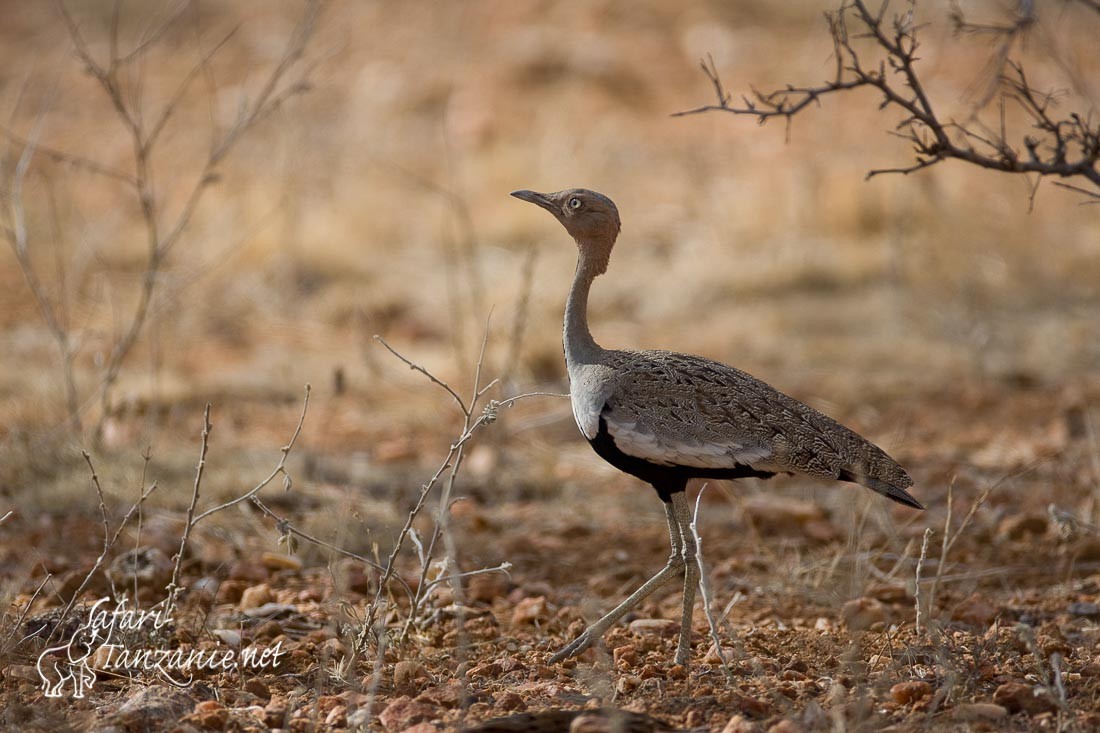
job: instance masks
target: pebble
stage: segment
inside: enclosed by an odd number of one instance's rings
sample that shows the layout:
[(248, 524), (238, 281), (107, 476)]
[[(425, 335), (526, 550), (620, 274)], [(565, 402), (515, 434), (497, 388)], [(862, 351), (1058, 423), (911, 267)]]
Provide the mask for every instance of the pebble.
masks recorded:
[(255, 609), (275, 601), (275, 597), (271, 589), (267, 584), (264, 583), (246, 588), (242, 593), (239, 608), (243, 610)]
[(952, 612), (952, 619), (959, 622), (980, 627), (988, 627), (998, 614), (998, 609), (987, 601), (980, 593), (974, 593), (959, 604)]
[(423, 667), (418, 661), (412, 660), (404, 660), (396, 663), (394, 667), (393, 676), (393, 682), (395, 687), (399, 689), (411, 686), (415, 680), (422, 676), (423, 672)]
[(300, 571), (303, 566), (303, 561), (299, 558), (295, 556), (282, 553), (277, 553), (268, 551), (261, 554), (260, 561), (263, 566), (269, 570), (275, 571), (288, 570), (295, 572)]
[(768, 733), (803, 733), (803, 728), (792, 720), (785, 719), (778, 722), (767, 729)]
[(741, 715), (736, 715), (730, 718), (720, 733), (755, 733), (758, 729), (757, 725)]
[(154, 546), (143, 546), (120, 555), (111, 563), (106, 573), (116, 586), (129, 587), (161, 587), (170, 580), (174, 565), (165, 553)]
[(993, 698), (994, 702), (1002, 706), (1012, 713), (1023, 712), (1032, 715), (1055, 710), (1057, 706), (1053, 698), (1048, 691), (1042, 688), (1034, 688), (1030, 685), (1018, 682), (1009, 682), (1002, 685), (995, 690)]
[(631, 633), (641, 636), (651, 635), (664, 636), (671, 636), (678, 626), (677, 622), (667, 619), (636, 619), (629, 624), (629, 629)]
[(224, 729), (229, 719), (229, 712), (221, 703), (211, 700), (198, 703), (195, 707), (193, 714), (195, 721), (201, 728), (213, 730), (220, 730)]
[(1068, 605), (1067, 610), (1071, 615), (1080, 617), (1093, 618), (1100, 616), (1100, 605), (1093, 602), (1073, 602)]
[(962, 703), (954, 707), (952, 715), (957, 721), (976, 722), (980, 721), (991, 722), (999, 721), (1008, 715), (1007, 709), (1001, 705), (990, 703)]
[(862, 597), (846, 602), (842, 607), (840, 613), (841, 619), (850, 630), (856, 631), (869, 629), (873, 624), (884, 622), (887, 616), (886, 606), (874, 598)]
[(904, 705), (926, 698), (932, 693), (931, 684), (918, 680), (897, 683), (891, 687), (890, 692), (891, 697), (896, 703)]
[(537, 622), (546, 620), (549, 616), (546, 600), (545, 596), (541, 596), (528, 597), (521, 600), (515, 606), (512, 617), (512, 623), (515, 625), (533, 624)]
[(245, 691), (261, 699), (268, 700), (271, 698), (271, 692), (267, 685), (259, 678), (253, 678), (246, 681), (243, 686)]
[(379, 719), (383, 726), (390, 730), (401, 731), (417, 723), (429, 721), (436, 716), (436, 708), (426, 703), (414, 700), (407, 696), (401, 696), (391, 701), (381, 713)]

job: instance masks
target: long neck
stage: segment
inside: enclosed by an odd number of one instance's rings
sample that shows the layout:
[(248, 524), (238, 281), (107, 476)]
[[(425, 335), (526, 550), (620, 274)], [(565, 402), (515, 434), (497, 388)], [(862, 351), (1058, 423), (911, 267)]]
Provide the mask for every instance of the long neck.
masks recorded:
[(587, 317), (588, 297), (592, 283), (598, 272), (583, 256), (579, 261), (566, 305), (564, 323), (564, 344), (567, 366), (571, 367), (576, 364), (594, 363), (603, 350), (595, 342), (589, 329)]

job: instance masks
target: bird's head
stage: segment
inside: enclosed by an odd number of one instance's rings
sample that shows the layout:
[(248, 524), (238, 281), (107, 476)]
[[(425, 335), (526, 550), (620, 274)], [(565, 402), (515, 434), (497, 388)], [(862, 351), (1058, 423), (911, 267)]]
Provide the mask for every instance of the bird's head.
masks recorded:
[(551, 193), (540, 193), (528, 190), (513, 191), (511, 195), (522, 200), (538, 205), (553, 214), (575, 240), (580, 251), (581, 263), (592, 268), (595, 275), (601, 274), (606, 270), (611, 251), (621, 227), (619, 215), (615, 204), (607, 197), (597, 192), (586, 189), (575, 188)]

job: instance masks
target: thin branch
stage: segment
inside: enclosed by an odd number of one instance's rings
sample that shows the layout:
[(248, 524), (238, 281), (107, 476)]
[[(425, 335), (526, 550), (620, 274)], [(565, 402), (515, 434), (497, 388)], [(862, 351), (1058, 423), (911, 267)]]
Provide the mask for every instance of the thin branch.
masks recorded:
[(278, 463), (271, 473), (247, 492), (231, 500), (207, 510), (195, 517), (193, 523), (197, 523), (208, 516), (251, 499), (274, 480), (277, 475), (284, 475), (284, 483), (289, 489), (289, 476), (286, 471), (286, 462), (302, 430), (308, 409), (311, 386), (307, 383), (302, 408), (297, 425), (289, 442), (280, 449), (281, 457)]
[(179, 550), (176, 555), (173, 572), (168, 588), (167, 608), (171, 609), (180, 590), (179, 577), (183, 559), (190, 536), (195, 526), (207, 517), (233, 506), (252, 499), (278, 475), (284, 475), (284, 485), (289, 489), (291, 481), (286, 471), (286, 462), (302, 430), (308, 409), (311, 386), (307, 383), (300, 416), (289, 442), (280, 449), (281, 455), (279, 462), (269, 475), (248, 491), (233, 499), (196, 514), (209, 444), (209, 437), (212, 427), (209, 417), (211, 407), (208, 402), (204, 411), (199, 460), (196, 466), (196, 473), (185, 525), (181, 537)]
[(188, 508), (184, 528), (181, 534), (180, 547), (176, 554), (172, 575), (168, 587), (168, 594), (166, 607), (170, 614), (180, 587), (178, 583), (180, 572), (188, 541), (195, 522), (195, 513), (200, 494), (202, 478), (205, 470), (205, 462), (209, 444), (209, 437), (212, 427), (210, 420), (210, 414), (211, 404), (207, 403), (204, 410), (199, 459), (196, 466), (196, 471), (191, 498)]
[(469, 415), (470, 411), (467, 407), (465, 402), (457, 392), (445, 382), (437, 377), (422, 366), (413, 362), (405, 357), (388, 344), (383, 337), (377, 334), (373, 338), (380, 343), (395, 356), (404, 363), (412, 370), (417, 371), (424, 375), (432, 382), (446, 391), (456, 402), (464, 415)]
[(13, 144), (27, 148), (32, 148), (38, 153), (54, 161), (122, 182), (131, 187), (136, 187), (136, 181), (132, 175), (106, 166), (91, 159), (45, 146), (22, 137), (0, 125), (0, 134), (7, 138)]
[[(836, 64), (833, 79), (814, 86), (791, 85), (767, 93), (755, 90), (736, 105), (726, 91), (711, 58), (702, 61), (702, 69), (714, 91), (716, 102), (677, 113), (673, 116), (716, 112), (752, 116), (762, 124), (773, 118), (783, 118), (789, 127), (794, 116), (827, 96), (861, 88), (875, 89), (882, 97), (879, 109), (892, 109), (904, 115), (895, 132), (912, 146), (917, 158), (913, 164), (872, 169), (867, 178), (889, 173), (906, 175), (951, 160), (957, 160), (983, 168), (1012, 173), (1088, 180), (1096, 189), (1059, 184), (1100, 202), (1100, 123), (1073, 112), (1063, 117), (1052, 117), (1053, 94), (1039, 92), (1029, 84), (1024, 68), (1009, 58), (1013, 41), (1038, 22), (1032, 12), (1021, 13), (1007, 26), (977, 26), (966, 24), (957, 8), (952, 17), (960, 33), (999, 33), (1005, 36), (993, 61), (997, 88), (1004, 88), (1009, 99), (1028, 117), (1038, 136), (1024, 135), (1019, 145), (1010, 144), (1008, 126), (1002, 107), (996, 131), (985, 134), (974, 133), (970, 125), (981, 126), (975, 117), (992, 98), (991, 90), (982, 95), (970, 119), (962, 123), (940, 117), (924, 87), (918, 68), (918, 27), (912, 20), (914, 2), (907, 13), (895, 17), (889, 26), (885, 21), (886, 2), (874, 14), (864, 0), (844, 0), (837, 11), (825, 14), (833, 41)], [(882, 56), (877, 67), (865, 65), (852, 43), (852, 38), (870, 38)]]

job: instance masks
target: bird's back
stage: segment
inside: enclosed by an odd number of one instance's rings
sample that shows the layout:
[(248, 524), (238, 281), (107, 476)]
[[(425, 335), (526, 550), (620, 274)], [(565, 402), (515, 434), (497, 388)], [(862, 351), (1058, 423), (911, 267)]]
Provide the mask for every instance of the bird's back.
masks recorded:
[[(582, 415), (598, 414), (618, 449), (632, 456), (659, 465), (712, 470), (747, 466), (763, 471), (800, 473), (815, 477), (857, 482), (900, 503), (920, 508), (919, 503), (904, 490), (914, 483), (902, 467), (877, 446), (816, 410), (740, 370), (703, 357), (667, 351), (604, 351), (599, 363), (571, 374), (574, 409), (580, 424)], [(578, 385), (578, 375), (587, 381)]]

